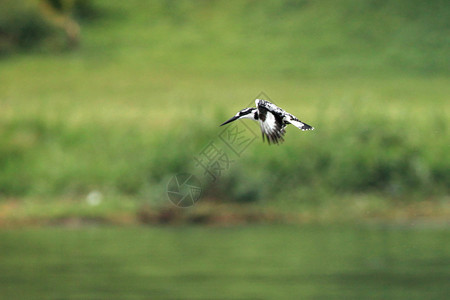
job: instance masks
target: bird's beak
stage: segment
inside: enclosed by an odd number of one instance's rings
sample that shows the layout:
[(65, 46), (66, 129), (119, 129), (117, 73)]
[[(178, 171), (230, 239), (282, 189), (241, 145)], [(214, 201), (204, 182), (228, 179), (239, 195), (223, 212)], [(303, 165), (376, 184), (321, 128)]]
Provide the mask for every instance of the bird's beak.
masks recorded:
[(234, 121), (240, 117), (237, 116), (235, 116), (233, 117), (222, 124), (219, 126), (222, 126), (229, 123)]

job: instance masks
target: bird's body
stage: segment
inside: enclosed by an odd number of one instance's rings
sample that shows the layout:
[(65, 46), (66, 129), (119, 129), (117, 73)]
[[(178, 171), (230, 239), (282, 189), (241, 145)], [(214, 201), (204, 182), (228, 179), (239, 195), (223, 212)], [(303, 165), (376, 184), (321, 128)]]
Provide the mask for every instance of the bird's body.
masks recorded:
[(284, 141), (285, 127), (289, 124), (291, 124), (302, 130), (313, 130), (313, 127), (301, 121), (294, 116), (268, 101), (260, 99), (255, 99), (256, 108), (246, 108), (240, 111), (233, 117), (221, 125), (221, 126), (236, 120), (245, 118), (252, 119), (259, 122), (261, 128), (263, 140), (267, 138), (268, 143), (278, 143)]

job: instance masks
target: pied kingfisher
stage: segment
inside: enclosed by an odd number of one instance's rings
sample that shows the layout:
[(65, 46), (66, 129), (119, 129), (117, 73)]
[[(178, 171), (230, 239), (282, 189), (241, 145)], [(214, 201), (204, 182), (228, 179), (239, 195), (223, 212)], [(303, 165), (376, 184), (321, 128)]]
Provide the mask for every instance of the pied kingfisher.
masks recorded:
[(294, 116), (268, 101), (260, 99), (255, 99), (256, 107), (246, 108), (240, 111), (230, 119), (219, 126), (227, 124), (236, 120), (245, 118), (252, 119), (259, 122), (261, 127), (263, 142), (266, 136), (268, 143), (278, 143), (284, 141), (283, 136), (285, 133), (285, 129), (286, 125), (291, 124), (304, 131), (307, 130), (313, 130), (314, 127), (302, 122)]

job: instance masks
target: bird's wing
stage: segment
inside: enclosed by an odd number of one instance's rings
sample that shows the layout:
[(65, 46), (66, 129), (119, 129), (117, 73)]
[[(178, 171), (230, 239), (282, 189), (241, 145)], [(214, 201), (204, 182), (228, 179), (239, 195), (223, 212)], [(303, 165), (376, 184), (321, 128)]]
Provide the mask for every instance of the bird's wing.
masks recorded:
[(285, 111), (274, 104), (266, 100), (260, 99), (256, 99), (255, 101), (256, 105), (258, 108), (263, 107), (275, 114), (277, 114), (281, 116), (283, 116), (287, 113)]
[(303, 131), (308, 130), (314, 130), (314, 127), (311, 126), (305, 123), (304, 123), (291, 114), (287, 113), (286, 112), (285, 121), (286, 121), (295, 126)]
[(258, 105), (259, 120), (262, 133), (263, 141), (266, 137), (269, 144), (272, 143), (278, 143), (284, 141), (283, 136), (285, 133), (282, 116), (275, 112), (269, 111), (265, 105)]

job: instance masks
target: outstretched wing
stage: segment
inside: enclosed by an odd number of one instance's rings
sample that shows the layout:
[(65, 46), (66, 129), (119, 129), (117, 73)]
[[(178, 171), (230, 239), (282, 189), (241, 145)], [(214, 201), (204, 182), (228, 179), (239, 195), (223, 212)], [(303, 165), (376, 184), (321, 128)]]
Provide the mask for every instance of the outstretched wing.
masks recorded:
[(285, 126), (283, 120), (283, 116), (279, 113), (270, 109), (271, 108), (264, 105), (267, 103), (261, 102), (257, 102), (258, 109), (259, 121), (262, 133), (263, 141), (266, 137), (269, 144), (274, 143), (276, 144), (284, 141), (283, 135), (285, 134)]
[(286, 112), (285, 120), (303, 131), (308, 130), (314, 130), (314, 127), (311, 126), (305, 123), (304, 123), (291, 114), (287, 113)]

